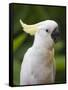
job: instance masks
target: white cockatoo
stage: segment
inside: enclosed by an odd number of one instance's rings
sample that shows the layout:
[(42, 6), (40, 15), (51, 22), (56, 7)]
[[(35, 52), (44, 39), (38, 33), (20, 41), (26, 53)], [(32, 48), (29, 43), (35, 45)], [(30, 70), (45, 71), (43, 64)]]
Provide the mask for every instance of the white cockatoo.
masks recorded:
[(51, 20), (46, 20), (36, 24), (30, 25), (28, 25), (22, 22), (21, 18), (20, 20), (20, 23), (23, 28), (23, 30), (27, 33), (31, 35), (34, 35), (34, 40), (33, 44), (27, 51), (24, 56), (24, 58), (21, 66), (20, 79), (20, 85), (30, 85), (45, 84), (54, 83), (55, 79), (55, 75), (56, 69), (54, 55), (54, 44), (57, 39), (57, 37), (59, 34), (58, 29), (58, 25), (55, 21)]

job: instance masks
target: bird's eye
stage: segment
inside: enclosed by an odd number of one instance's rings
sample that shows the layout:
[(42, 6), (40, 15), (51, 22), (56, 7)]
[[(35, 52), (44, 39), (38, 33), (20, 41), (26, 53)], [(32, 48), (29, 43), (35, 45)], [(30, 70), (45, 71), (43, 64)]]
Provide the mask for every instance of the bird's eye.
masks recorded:
[(48, 29), (46, 29), (46, 32), (48, 32)]

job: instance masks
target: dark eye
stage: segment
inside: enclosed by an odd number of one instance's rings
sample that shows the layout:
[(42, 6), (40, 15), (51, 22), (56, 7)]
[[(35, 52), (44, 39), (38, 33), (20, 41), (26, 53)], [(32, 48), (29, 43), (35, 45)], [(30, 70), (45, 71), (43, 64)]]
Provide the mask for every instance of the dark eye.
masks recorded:
[(48, 29), (46, 29), (46, 32), (48, 32)]

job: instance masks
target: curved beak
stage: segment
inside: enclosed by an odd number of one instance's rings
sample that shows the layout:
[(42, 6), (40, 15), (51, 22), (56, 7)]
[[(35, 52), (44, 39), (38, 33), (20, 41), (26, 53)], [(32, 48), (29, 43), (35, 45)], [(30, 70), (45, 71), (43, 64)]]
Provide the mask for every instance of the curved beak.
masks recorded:
[(59, 38), (60, 34), (60, 33), (57, 29), (53, 31), (51, 35), (51, 36), (55, 43), (56, 42), (57, 42)]

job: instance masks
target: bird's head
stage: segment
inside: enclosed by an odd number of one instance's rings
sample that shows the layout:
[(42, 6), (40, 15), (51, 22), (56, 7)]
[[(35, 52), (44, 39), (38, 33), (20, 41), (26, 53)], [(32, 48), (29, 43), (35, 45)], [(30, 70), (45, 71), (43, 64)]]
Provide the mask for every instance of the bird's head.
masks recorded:
[[(20, 20), (20, 22), (23, 28), (23, 29), (26, 33), (29, 33), (30, 35), (35, 35), (36, 37), (38, 36), (39, 37), (43, 39), (42, 41), (43, 41), (49, 44), (50, 43), (51, 45), (58, 40), (57, 39), (59, 35), (59, 29), (58, 29), (58, 25), (57, 22), (54, 21), (52, 20), (45, 20), (45, 21), (40, 22), (36, 24), (33, 24), (33, 25), (27, 25), (27, 24), (25, 24), (22, 22), (22, 20)], [(41, 42), (41, 41), (38, 41)], [(41, 39), (40, 39), (41, 40)]]
[(57, 22), (56, 22), (52, 20), (47, 20), (42, 22), (41, 22), (36, 25), (36, 26), (38, 29), (37, 33), (41, 35), (41, 36), (47, 38), (51, 38), (55, 43), (58, 39), (59, 35), (59, 30)]

